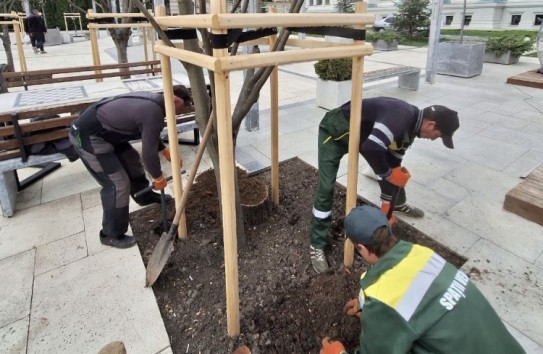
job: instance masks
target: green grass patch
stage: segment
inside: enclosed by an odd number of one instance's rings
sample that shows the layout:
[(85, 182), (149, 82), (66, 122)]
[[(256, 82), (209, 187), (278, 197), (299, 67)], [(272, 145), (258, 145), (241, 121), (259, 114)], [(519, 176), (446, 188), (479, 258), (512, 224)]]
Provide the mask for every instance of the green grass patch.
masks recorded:
[[(462, 35), (467, 36), (486, 37), (490, 38), (491, 37), (500, 37), (508, 35), (527, 36), (535, 39), (537, 36), (537, 30), (464, 30)], [(441, 35), (460, 35), (460, 29), (441, 29)]]

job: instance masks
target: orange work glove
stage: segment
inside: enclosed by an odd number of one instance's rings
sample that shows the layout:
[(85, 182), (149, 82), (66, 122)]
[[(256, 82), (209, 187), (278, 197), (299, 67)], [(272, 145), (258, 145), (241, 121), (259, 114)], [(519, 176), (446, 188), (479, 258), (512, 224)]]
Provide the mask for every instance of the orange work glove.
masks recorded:
[[(171, 162), (171, 154), (169, 148), (165, 148), (162, 152), (167, 161)], [(180, 167), (184, 166), (183, 165), (183, 161), (180, 157), (179, 159), (180, 163)]]
[(401, 188), (405, 187), (408, 181), (411, 176), (408, 170), (404, 167), (397, 167), (392, 169), (392, 173), (388, 176), (387, 181)]
[(360, 315), (359, 310), (359, 304), (358, 299), (354, 298), (354, 299), (349, 300), (346, 304), (344, 308), (348, 316), (358, 316)]
[(152, 187), (153, 185), (153, 189), (158, 190), (162, 190), (167, 186), (167, 182), (163, 174), (158, 178), (153, 180)]
[(330, 341), (330, 337), (325, 337), (322, 341), (322, 349), (320, 350), (320, 354), (347, 354), (345, 348), (341, 342), (337, 341)]
[[(387, 216), (390, 209), (390, 202), (388, 202), (382, 201), (381, 207), (380, 209), (383, 213), (386, 217)], [(395, 224), (396, 220), (393, 214), (391, 214), (390, 218), (387, 220), (389, 220), (389, 224), (391, 225)]]

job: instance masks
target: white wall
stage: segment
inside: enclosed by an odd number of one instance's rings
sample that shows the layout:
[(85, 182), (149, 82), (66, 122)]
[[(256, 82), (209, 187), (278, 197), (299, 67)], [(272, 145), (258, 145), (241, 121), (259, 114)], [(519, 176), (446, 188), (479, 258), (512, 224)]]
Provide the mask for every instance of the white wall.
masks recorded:
[[(469, 26), (464, 27), (467, 29), (519, 29), (538, 30), (541, 26), (534, 24), (536, 14), (543, 15), (543, 0), (511, 0), (507, 1), (490, 3), (479, 0), (468, 0), (466, 8), (466, 15), (471, 15), (472, 19)], [(443, 28), (457, 29), (460, 28), (463, 8), (463, 0), (450, 0), (449, 4), (444, 5), (443, 10)], [(392, 1), (388, 0), (368, 0), (368, 7), (367, 12), (376, 14), (376, 19), (380, 19), (392, 14), (397, 13), (397, 9)], [(307, 12), (336, 12), (334, 5), (337, 0), (329, 0), (331, 5), (313, 5), (309, 5), (310, 0), (306, 0)], [(512, 15), (521, 15), (521, 22), (517, 25), (511, 25), (511, 19)], [(446, 16), (453, 16), (453, 22), (449, 25), (445, 25)], [(318, 1), (317, 0), (313, 0), (314, 4)], [(323, 3), (327, 0), (322, 0)]]

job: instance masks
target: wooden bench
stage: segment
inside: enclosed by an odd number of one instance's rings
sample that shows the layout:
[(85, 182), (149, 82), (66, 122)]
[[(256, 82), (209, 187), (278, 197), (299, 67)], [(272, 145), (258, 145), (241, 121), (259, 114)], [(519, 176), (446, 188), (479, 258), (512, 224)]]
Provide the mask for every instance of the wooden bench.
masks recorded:
[[(19, 113), (5, 114), (0, 115), (0, 202), (4, 216), (13, 216), (17, 192), (21, 190), (59, 167), (61, 163), (55, 162), (66, 158), (63, 153), (56, 153), (49, 155), (29, 155), (27, 149), (34, 144), (50, 142), (58, 139), (67, 138), (70, 124), (77, 117), (78, 113), (94, 102), (87, 102), (75, 104), (69, 104), (59, 107), (44, 109), (38, 109)], [(16, 170), (24, 167), (40, 167), (40, 171), (20, 182)], [(40, 117), (58, 114), (58, 118), (36, 121), (31, 121), (31, 118)]]
[(110, 64), (98, 66), (71, 67), (21, 72), (0, 72), (0, 92), (7, 92), (7, 88), (20, 87), (24, 87), (27, 91), (29, 86), (69, 82), (78, 82), (88, 80), (94, 80), (115, 77), (127, 78), (132, 75), (155, 75), (161, 72), (160, 63), (159, 59), (154, 61), (146, 61), (116, 64)]
[(505, 209), (543, 226), (543, 163), (532, 172), (521, 182), (507, 193), (505, 197), (503, 207)]
[(420, 76), (421, 69), (416, 67), (408, 66), (398, 66), (396, 67), (376, 70), (364, 73), (364, 83), (369, 82), (396, 77), (398, 77), (398, 86), (401, 88), (413, 90), (419, 90)]

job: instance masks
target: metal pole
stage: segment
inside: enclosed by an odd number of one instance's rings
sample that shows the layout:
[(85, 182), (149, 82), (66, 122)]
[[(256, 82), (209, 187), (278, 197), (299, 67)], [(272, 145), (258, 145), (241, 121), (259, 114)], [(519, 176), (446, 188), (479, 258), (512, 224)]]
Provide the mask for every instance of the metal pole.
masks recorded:
[(463, 42), (463, 33), (465, 24), (466, 10), (466, 0), (464, 0), (463, 5), (463, 9), (461, 22), (460, 35), (460, 44), (464, 43)]
[(27, 16), (30, 16), (31, 12), (29, 0), (22, 0), (22, 4), (25, 12)]
[(439, 41), (440, 35), (440, 31), (442, 23), (442, 16), (443, 0), (433, 0), (432, 16), (429, 36), (427, 56), (425, 79), (425, 82), (432, 84), (436, 83), (435, 82), (435, 70), (438, 54)]
[[(245, 118), (245, 127), (247, 131), (259, 130), (259, 104), (258, 99), (251, 107)], [(248, 13), (257, 13), (257, 0), (249, 0), (248, 7)], [(256, 44), (253, 48), (246, 46), (244, 50), (246, 54), (256, 53), (260, 52), (259, 48)], [(247, 75), (247, 70), (244, 70), (243, 73), (244, 81)]]

